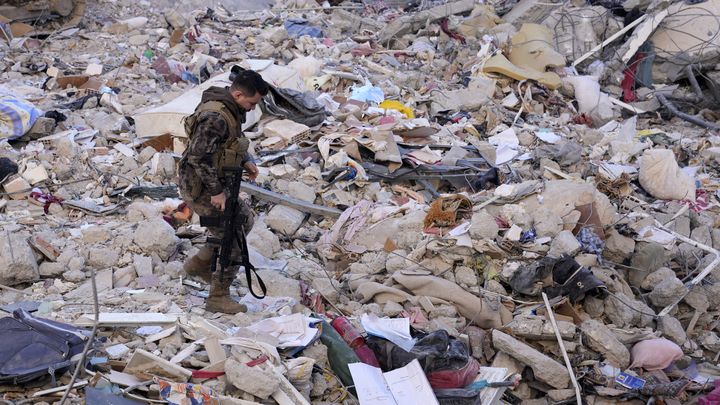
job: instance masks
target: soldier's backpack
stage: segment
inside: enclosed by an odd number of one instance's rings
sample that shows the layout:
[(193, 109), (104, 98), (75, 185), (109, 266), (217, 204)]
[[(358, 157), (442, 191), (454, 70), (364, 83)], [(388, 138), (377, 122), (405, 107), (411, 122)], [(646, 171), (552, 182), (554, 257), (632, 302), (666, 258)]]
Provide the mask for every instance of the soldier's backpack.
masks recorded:
[(35, 318), (23, 309), (18, 309), (13, 312), (13, 317), (0, 318), (0, 339), (3, 343), (0, 347), (0, 384), (11, 385), (23, 384), (49, 376), (54, 381), (57, 374), (66, 372), (73, 364), (78, 362), (78, 357), (82, 352), (87, 339), (81, 330), (69, 325), (41, 318)]

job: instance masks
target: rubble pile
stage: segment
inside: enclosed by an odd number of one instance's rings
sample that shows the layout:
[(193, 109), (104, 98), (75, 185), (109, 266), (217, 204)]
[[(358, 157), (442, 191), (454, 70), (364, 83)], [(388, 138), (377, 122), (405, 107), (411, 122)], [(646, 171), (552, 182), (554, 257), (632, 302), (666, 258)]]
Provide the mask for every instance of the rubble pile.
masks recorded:
[[(615, 403), (720, 404), (720, 191), (720, 47), (720, 1), (686, 2), (599, 1), (595, 2), (477, 1), (325, 1), (303, 0), (200, 2), (101, 0), (83, 3), (84, 17), (69, 22), (52, 13), (27, 14), (30, 6), (0, 6), (0, 311), (0, 338), (16, 343), (0, 351), (0, 402), (14, 403), (327, 404), (514, 404)], [(254, 183), (242, 182), (241, 195), (257, 213), (248, 239), (250, 259), (267, 286), (266, 299), (254, 298), (245, 276), (237, 277), (230, 291), (248, 312), (231, 315), (204, 311), (209, 286), (185, 274), (182, 263), (206, 243), (206, 230), (177, 194), (177, 164), (188, 142), (182, 119), (194, 111), (205, 88), (229, 85), (235, 66), (258, 71), (273, 88), (242, 125), (260, 174)], [(35, 332), (63, 346), (50, 368), (28, 343)]]

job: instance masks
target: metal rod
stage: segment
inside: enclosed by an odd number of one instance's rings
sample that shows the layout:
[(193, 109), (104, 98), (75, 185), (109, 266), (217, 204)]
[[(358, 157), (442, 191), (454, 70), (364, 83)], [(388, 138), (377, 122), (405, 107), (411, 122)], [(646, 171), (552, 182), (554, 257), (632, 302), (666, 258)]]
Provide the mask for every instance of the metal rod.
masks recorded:
[(702, 90), (694, 74), (693, 67), (692, 63), (686, 67), (686, 73), (689, 81), (694, 91), (698, 98), (698, 101), (702, 101), (704, 97)]
[(718, 130), (720, 129), (719, 125), (712, 123), (698, 117), (690, 115), (686, 113), (680, 111), (672, 102), (667, 99), (665, 95), (658, 93), (656, 96), (659, 102), (666, 108), (674, 115), (684, 120), (707, 129)]

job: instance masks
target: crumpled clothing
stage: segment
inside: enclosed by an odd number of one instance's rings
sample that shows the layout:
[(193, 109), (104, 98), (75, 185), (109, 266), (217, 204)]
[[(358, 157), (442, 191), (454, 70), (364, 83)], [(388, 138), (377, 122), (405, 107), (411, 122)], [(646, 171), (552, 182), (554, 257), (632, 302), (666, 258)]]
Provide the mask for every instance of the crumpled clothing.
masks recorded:
[(52, 203), (56, 203), (62, 206), (63, 199), (59, 197), (56, 197), (49, 193), (42, 193), (40, 189), (35, 188), (30, 192), (30, 197), (43, 204), (44, 211), (45, 215), (49, 213), (49, 207)]
[(641, 367), (646, 370), (650, 371), (657, 370), (661, 370), (666, 368), (675, 361), (679, 359), (683, 356), (683, 350), (676, 344), (668, 339), (660, 338), (640, 341), (633, 346), (631, 352), (633, 361), (629, 368)]
[(584, 299), (587, 294), (603, 298), (606, 296), (607, 291), (603, 282), (596, 277), (589, 269), (582, 266), (570, 256), (565, 255), (552, 265), (554, 270), (552, 272), (555, 285), (546, 290), (549, 297), (553, 298), (560, 295), (569, 296), (571, 302), (575, 303)]
[(604, 241), (594, 232), (592, 228), (588, 227), (583, 227), (577, 235), (576, 238), (580, 243), (584, 252), (598, 255), (599, 260), (601, 260), (600, 258), (605, 245)]
[(532, 228), (527, 231), (523, 231), (520, 237), (519, 242), (525, 244), (523, 243), (528, 243), (533, 242), (537, 237), (536, 229)]
[(184, 383), (175, 383), (163, 380), (156, 377), (154, 380), (160, 387), (160, 394), (162, 398), (172, 405), (220, 405), (220, 401), (213, 389), (198, 384)]
[(681, 394), (690, 383), (688, 379), (683, 378), (669, 383), (647, 384), (638, 390), (639, 394), (650, 396), (659, 396), (673, 398)]
[(363, 102), (372, 102), (378, 104), (382, 103), (384, 101), (385, 97), (383, 90), (379, 87), (375, 87), (369, 84), (365, 84), (367, 85), (352, 88), (352, 92), (351, 99)]
[(702, 189), (696, 189), (696, 199), (694, 202), (688, 199), (682, 200), (683, 203), (688, 204), (689, 208), (694, 212), (698, 213), (702, 211), (706, 210), (710, 207), (709, 200), (710, 194), (706, 190)]
[(309, 92), (300, 92), (293, 89), (277, 87), (270, 85), (270, 92), (262, 99), (261, 106), (262, 110), (272, 115), (306, 125), (309, 127), (315, 127), (322, 124), (325, 120), (328, 114), (323, 105)]
[(10, 159), (3, 156), (0, 160), (0, 183), (2, 183), (10, 176), (18, 172), (18, 165)]
[(699, 397), (697, 401), (698, 405), (720, 405), (720, 379), (716, 379), (713, 383), (715, 388), (711, 392), (706, 395)]
[(323, 37), (323, 33), (321, 29), (317, 27), (310, 26), (307, 20), (299, 18), (291, 18), (286, 20), (284, 25), (288, 35), (295, 38), (306, 35), (315, 38), (319, 38)]

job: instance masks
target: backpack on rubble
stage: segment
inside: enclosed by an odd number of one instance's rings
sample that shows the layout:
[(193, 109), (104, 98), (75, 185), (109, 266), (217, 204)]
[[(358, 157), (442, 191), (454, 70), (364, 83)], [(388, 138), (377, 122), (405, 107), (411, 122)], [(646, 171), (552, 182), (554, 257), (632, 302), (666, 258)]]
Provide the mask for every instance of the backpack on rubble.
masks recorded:
[(83, 334), (81, 330), (69, 325), (41, 318), (35, 318), (23, 309), (18, 309), (13, 312), (13, 317), (0, 318), (0, 339), (3, 343), (0, 347), (0, 384), (13, 385), (27, 383), (49, 376), (54, 382), (56, 374), (65, 372), (78, 361), (77, 357), (81, 354), (88, 338)]

